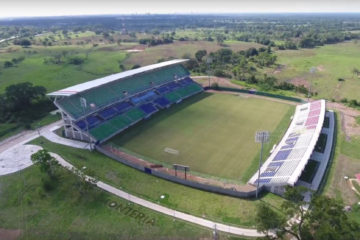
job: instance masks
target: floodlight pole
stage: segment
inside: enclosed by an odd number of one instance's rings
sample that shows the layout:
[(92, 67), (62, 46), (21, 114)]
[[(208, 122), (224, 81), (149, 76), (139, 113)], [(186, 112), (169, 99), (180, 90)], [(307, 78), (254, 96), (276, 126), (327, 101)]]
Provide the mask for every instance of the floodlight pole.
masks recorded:
[(260, 172), (262, 160), (263, 152), (263, 148), (264, 142), (268, 142), (269, 138), (269, 132), (267, 131), (257, 131), (255, 137), (255, 142), (260, 142), (261, 144), (261, 148), (259, 161), (258, 174), (257, 185), (256, 194), (256, 198), (258, 198), (260, 181)]

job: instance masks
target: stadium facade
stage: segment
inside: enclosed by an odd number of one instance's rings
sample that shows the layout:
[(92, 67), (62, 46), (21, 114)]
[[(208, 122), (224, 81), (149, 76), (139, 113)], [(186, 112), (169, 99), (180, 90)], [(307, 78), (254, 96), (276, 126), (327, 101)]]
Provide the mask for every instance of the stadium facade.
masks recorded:
[(255, 185), (259, 182), (260, 186), (274, 193), (282, 195), (286, 186), (291, 186), (302, 185), (316, 191), (319, 187), (324, 175), (329, 161), (331, 157), (335, 123), (334, 113), (326, 110), (326, 104), (325, 100), (320, 100), (309, 103), (298, 105), (291, 123), (287, 131), (280, 142), (274, 149), (269, 157), (260, 168), (260, 178), (258, 170), (250, 180), (249, 184)]
[(190, 74), (182, 65), (187, 59), (176, 59), (123, 72), (83, 83), (47, 94), (54, 99), (54, 103), (60, 111), (64, 126), (64, 133), (66, 137), (83, 141), (88, 141), (91, 147), (95, 148), (106, 155), (116, 160), (146, 173), (196, 188), (228, 195), (247, 198), (255, 196), (257, 183), (259, 182), (260, 190), (266, 189), (277, 194), (283, 194), (286, 186), (302, 185), (314, 190), (318, 189), (325, 173), (332, 152), (335, 123), (334, 113), (326, 110), (326, 102), (321, 100), (297, 106), (291, 124), (280, 142), (274, 149), (269, 157), (254, 176), (250, 179), (247, 185), (242, 186), (225, 183), (208, 183), (204, 179), (197, 182), (170, 174), (171, 170), (157, 164), (152, 164), (143, 160), (133, 161), (126, 158), (122, 152), (102, 144), (112, 137), (161, 110), (179, 102), (204, 90), (200, 85), (191, 79)]
[(172, 104), (177, 103), (190, 96), (203, 91), (203, 88), (189, 77), (189, 73), (182, 65), (187, 59), (177, 59), (134, 69), (83, 83), (47, 94), (54, 99), (54, 103), (60, 111), (64, 124), (64, 132), (66, 137), (89, 142), (96, 145), (103, 142), (140, 121), (149, 117), (161, 109), (170, 107)]

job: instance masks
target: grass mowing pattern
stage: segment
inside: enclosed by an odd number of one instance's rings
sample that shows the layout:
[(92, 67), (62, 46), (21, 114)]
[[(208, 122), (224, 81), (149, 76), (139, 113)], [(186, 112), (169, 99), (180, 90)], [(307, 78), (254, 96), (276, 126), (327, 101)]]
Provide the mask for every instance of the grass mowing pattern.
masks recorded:
[[(265, 202), (275, 209), (279, 210), (284, 199), (272, 194), (267, 194), (257, 201), (236, 198), (203, 191), (178, 184), (146, 174), (135, 169), (122, 164), (97, 152), (91, 152), (87, 150), (76, 149), (53, 143), (41, 137), (32, 141), (31, 144), (39, 145), (50, 151), (58, 154), (78, 168), (86, 167), (95, 174), (96, 178), (123, 190), (153, 202), (194, 215), (204, 218), (239, 226), (250, 227), (254, 226), (256, 206), (260, 201)], [(165, 202), (161, 201), (160, 195), (167, 194), (167, 198)]]
[[(251, 164), (259, 150), (259, 146), (254, 141), (255, 132), (259, 129), (266, 129), (273, 132), (286, 113), (291, 109), (291, 105), (255, 98), (245, 98), (232, 95), (202, 93), (157, 114), (147, 121), (141, 123), (135, 127), (125, 131), (111, 140), (115, 144), (132, 152), (169, 164), (177, 163), (190, 166), (192, 170), (202, 173), (232, 179), (240, 179)], [(169, 154), (163, 150), (167, 147), (180, 151), (178, 155)]]

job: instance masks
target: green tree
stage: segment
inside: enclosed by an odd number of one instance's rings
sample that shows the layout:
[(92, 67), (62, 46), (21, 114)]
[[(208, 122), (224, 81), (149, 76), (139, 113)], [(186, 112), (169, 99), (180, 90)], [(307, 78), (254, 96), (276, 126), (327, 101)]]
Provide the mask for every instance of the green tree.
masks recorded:
[(5, 97), (9, 106), (10, 106), (9, 109), (14, 112), (19, 111), (26, 109), (31, 105), (32, 101), (37, 100), (45, 96), (46, 90), (44, 87), (40, 86), (33, 86), (33, 84), (28, 82), (23, 82), (25, 83), (21, 83), (13, 85), (8, 86), (5, 90)]
[(198, 50), (195, 54), (195, 58), (196, 58), (198, 62), (202, 62), (202, 58), (207, 55), (207, 51), (205, 50)]
[(31, 159), (34, 164), (39, 165), (40, 170), (45, 173), (47, 173), (50, 178), (55, 178), (56, 174), (56, 170), (58, 166), (58, 163), (55, 158), (51, 156), (47, 150), (43, 149), (44, 150), (39, 150), (39, 151), (31, 155)]
[[(281, 205), (282, 213), (279, 213), (273, 210), (266, 204), (259, 204), (257, 208), (256, 218), (258, 231), (263, 232), (273, 239), (283, 239), (286, 234), (290, 235), (294, 238), (300, 240), (337, 240), (335, 239), (349, 240), (360, 239), (360, 225), (348, 218), (347, 214), (343, 210), (344, 206), (339, 202), (334, 199), (324, 196), (314, 196), (309, 205), (310, 206), (309, 210), (304, 207), (306, 203), (303, 200), (303, 194), (306, 189), (304, 188), (292, 188), (288, 187), (284, 197), (288, 200)], [(269, 233), (269, 228), (276, 232), (276, 236), (271, 236)]]

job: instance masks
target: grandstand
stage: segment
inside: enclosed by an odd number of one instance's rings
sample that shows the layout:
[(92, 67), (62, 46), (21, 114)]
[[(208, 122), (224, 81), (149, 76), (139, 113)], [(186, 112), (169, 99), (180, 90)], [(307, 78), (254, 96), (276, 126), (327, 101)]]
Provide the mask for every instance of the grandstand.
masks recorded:
[[(321, 100), (313, 102), (304, 104), (297, 106), (295, 114), (291, 123), (287, 131), (281, 141), (265, 162), (260, 169), (260, 178), (258, 178), (258, 170), (248, 182), (253, 185), (257, 185), (258, 181), (260, 185), (272, 192), (280, 194), (284, 192), (286, 186), (304, 185), (299, 183), (304, 176), (309, 174), (307, 169), (313, 169), (310, 179), (313, 179), (315, 174), (318, 174), (316, 182), (312, 185), (310, 184), (306, 186), (316, 191), (319, 186), (320, 181), (324, 175), (325, 169), (329, 159), (332, 146), (332, 139), (333, 135), (329, 134), (324, 144), (324, 132), (334, 131), (323, 129), (325, 116), (333, 116), (330, 112), (326, 112), (325, 100)], [(313, 160), (315, 156), (324, 155), (323, 159), (317, 157), (322, 167), (320, 172), (317, 167)], [(327, 145), (327, 150), (325, 155), (321, 146)], [(334, 125), (334, 117), (331, 117), (332, 129)]]
[(60, 110), (64, 123), (64, 128), (66, 137), (80, 140), (89, 141), (97, 144), (101, 143), (138, 122), (149, 117), (162, 109), (167, 108), (174, 104), (181, 102), (182, 100), (202, 91), (204, 89), (191, 79), (188, 72), (182, 65), (187, 59), (178, 59), (147, 66), (136, 69), (123, 72), (83, 83), (50, 93), (47, 95), (54, 98), (54, 103)]

